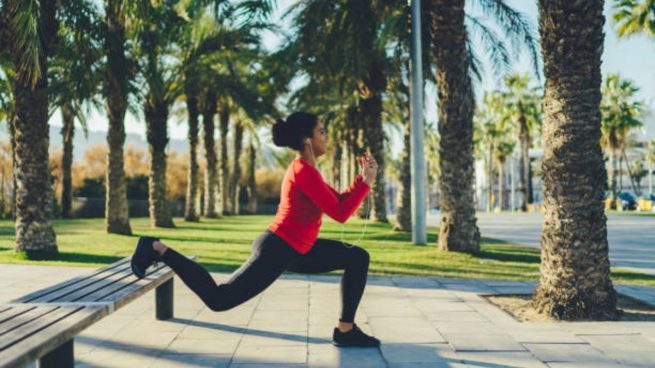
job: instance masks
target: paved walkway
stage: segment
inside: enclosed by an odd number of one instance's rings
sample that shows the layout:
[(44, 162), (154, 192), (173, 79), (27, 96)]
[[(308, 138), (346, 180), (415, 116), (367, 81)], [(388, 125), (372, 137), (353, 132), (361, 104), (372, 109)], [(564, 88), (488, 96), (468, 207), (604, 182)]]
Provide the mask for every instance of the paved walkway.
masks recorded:
[[(652, 367), (655, 360), (655, 322), (520, 323), (487, 302), (480, 294), (529, 293), (535, 287), (532, 283), (428, 278), (370, 278), (357, 320), (364, 330), (373, 333), (384, 342), (380, 349), (336, 348), (330, 344), (331, 331), (335, 324), (339, 307), (339, 278), (334, 276), (314, 276), (286, 275), (260, 296), (228, 312), (216, 313), (209, 310), (177, 279), (175, 290), (175, 318), (169, 321), (156, 321), (154, 317), (154, 293), (149, 293), (89, 328), (75, 340), (77, 367), (285, 367), (431, 367)], [(0, 265), (0, 302), (89, 271), (89, 269), (59, 267)], [(637, 287), (619, 287), (620, 291), (655, 304), (655, 288)], [(226, 274), (214, 274), (217, 280), (226, 279)]]
[[(644, 273), (655, 275), (655, 217), (649, 216), (623, 215), (609, 214), (608, 219), (608, 237), (610, 252), (610, 261), (613, 266), (628, 268)], [(543, 214), (506, 213), (498, 214), (492, 214), (481, 212), (476, 212), (482, 236), (504, 240), (510, 242), (539, 248), (543, 223)], [(429, 226), (439, 226), (439, 215), (430, 214), (427, 220)]]

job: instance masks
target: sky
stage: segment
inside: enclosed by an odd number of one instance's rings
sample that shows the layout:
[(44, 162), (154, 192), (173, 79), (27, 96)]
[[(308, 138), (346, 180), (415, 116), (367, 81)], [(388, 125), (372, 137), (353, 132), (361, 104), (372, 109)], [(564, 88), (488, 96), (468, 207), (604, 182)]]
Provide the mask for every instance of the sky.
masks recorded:
[[(610, 73), (619, 73), (621, 77), (632, 80), (640, 89), (638, 95), (650, 109), (655, 110), (655, 39), (648, 39), (643, 36), (637, 36), (627, 39), (618, 39), (614, 25), (610, 18), (612, 0), (607, 0), (605, 4), (605, 15), (607, 19), (605, 26), (605, 41), (602, 68), (602, 72), (604, 76)], [(507, 3), (525, 15), (533, 25), (536, 32), (538, 14), (537, 1), (521, 0), (507, 0)], [(173, 139), (186, 139), (187, 130), (183, 115), (171, 116), (169, 123), (169, 136)], [(485, 73), (482, 82), (475, 84), (476, 97), (480, 98), (485, 90), (491, 90), (499, 87), (499, 79), (490, 73)], [(108, 122), (104, 114), (94, 110), (88, 120), (89, 130), (96, 131), (107, 131)], [(426, 92), (426, 105), (424, 112), (428, 121), (436, 121), (436, 92), (429, 88)], [(128, 113), (126, 120), (126, 132), (135, 133), (145, 137), (145, 123), (138, 118)], [(514, 70), (518, 72), (531, 72), (531, 65), (527, 55), (521, 55), (514, 65)], [(277, 34), (267, 32), (264, 36), (265, 48), (274, 49), (279, 46), (281, 40)], [(274, 17), (278, 18), (293, 1), (287, 0), (280, 0)], [(651, 138), (655, 138), (655, 119), (650, 118), (648, 122), (648, 134)], [(60, 113), (54, 113), (50, 123), (56, 126), (62, 126)], [(277, 22), (289, 32), (287, 19)]]

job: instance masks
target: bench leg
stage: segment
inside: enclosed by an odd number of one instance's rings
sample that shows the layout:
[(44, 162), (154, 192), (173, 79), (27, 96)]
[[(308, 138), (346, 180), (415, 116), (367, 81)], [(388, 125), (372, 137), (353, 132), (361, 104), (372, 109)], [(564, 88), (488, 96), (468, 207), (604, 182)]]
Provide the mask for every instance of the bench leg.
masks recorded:
[(173, 277), (156, 288), (156, 320), (165, 320), (169, 319), (173, 317), (174, 303), (174, 290)]
[(75, 340), (71, 339), (60, 346), (56, 349), (45, 355), (39, 359), (37, 364), (37, 368), (74, 368), (74, 341)]

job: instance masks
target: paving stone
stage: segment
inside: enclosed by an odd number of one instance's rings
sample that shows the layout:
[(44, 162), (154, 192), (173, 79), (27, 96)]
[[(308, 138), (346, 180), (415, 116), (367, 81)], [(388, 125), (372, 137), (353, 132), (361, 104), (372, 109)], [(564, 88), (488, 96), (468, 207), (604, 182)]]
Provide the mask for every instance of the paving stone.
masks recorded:
[(409, 344), (385, 343), (379, 348), (386, 362), (391, 363), (429, 363), (431, 362), (436, 364), (440, 363), (455, 362), (461, 363), (461, 361), (457, 356), (453, 348), (446, 344)]
[(489, 320), (486, 317), (476, 311), (472, 312), (468, 311), (440, 311), (436, 312), (424, 312), (429, 321), (450, 321), (473, 322), (485, 322)]
[(655, 365), (655, 343), (647, 339), (640, 335), (581, 335), (580, 338), (585, 340), (590, 343), (593, 347), (601, 351), (607, 356), (627, 366), (640, 366), (642, 367)]
[(545, 363), (560, 362), (603, 362), (612, 363), (613, 361), (596, 349), (587, 344), (533, 344), (528, 343), (523, 344), (536, 358)]
[(442, 335), (434, 327), (427, 323), (422, 318), (408, 317), (370, 317), (369, 323), (375, 336), (385, 343), (445, 343), (446, 341)]
[(227, 354), (232, 354), (236, 349), (242, 336), (234, 336), (230, 338), (218, 339), (183, 339), (179, 338), (174, 340), (166, 349), (166, 354), (218, 354), (222, 355)]
[(457, 355), (461, 358), (468, 367), (493, 368), (509, 367), (526, 368), (542, 368), (547, 366), (528, 352), (458, 352)]
[(374, 368), (385, 367), (386, 364), (381, 354), (379, 349), (373, 348), (339, 348), (327, 344), (323, 345), (310, 345), (308, 348), (308, 366), (314, 368), (322, 367), (357, 368)]
[(548, 367), (555, 368), (621, 368), (626, 367), (615, 362), (604, 362), (594, 361), (592, 362), (556, 362), (548, 363)]
[(247, 330), (240, 342), (240, 346), (305, 346), (307, 343), (307, 333), (303, 331), (286, 333), (264, 332), (258, 332), (257, 334), (253, 334), (248, 331)]
[(162, 354), (162, 355), (153, 360), (150, 366), (152, 368), (210, 368), (208, 367), (217, 368), (224, 368), (228, 367), (231, 359), (233, 355), (188, 354)]
[(431, 324), (436, 327), (439, 332), (443, 334), (454, 333), (486, 334), (492, 334), (497, 333), (501, 331), (498, 326), (490, 322), (471, 322), (449, 321), (436, 321)]
[(307, 361), (307, 345), (301, 346), (239, 346), (235, 352), (233, 358), (232, 363), (235, 364), (239, 363), (258, 364), (266, 363), (271, 364), (305, 364)]
[(464, 351), (525, 351), (525, 349), (508, 335), (504, 334), (477, 334), (463, 333), (461, 334), (444, 334), (447, 340), (454, 348), (457, 352)]

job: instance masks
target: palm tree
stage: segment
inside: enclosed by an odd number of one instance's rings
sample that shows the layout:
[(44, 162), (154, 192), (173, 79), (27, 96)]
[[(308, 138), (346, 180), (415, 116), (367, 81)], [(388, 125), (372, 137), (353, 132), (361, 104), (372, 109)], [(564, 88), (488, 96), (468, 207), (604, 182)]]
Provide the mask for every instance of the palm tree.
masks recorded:
[(523, 194), (521, 201), (520, 207), (522, 211), (527, 211), (527, 205), (533, 203), (532, 176), (532, 171), (529, 154), (529, 149), (532, 144), (533, 136), (541, 122), (543, 113), (542, 100), (539, 89), (530, 87), (530, 77), (526, 74), (514, 74), (504, 78), (505, 85), (507, 89), (502, 95), (506, 108), (507, 118), (514, 127), (517, 134), (520, 147), (520, 159), (519, 170), (520, 182), (519, 189)]
[[(441, 224), (438, 245), (439, 249), (469, 252), (477, 252), (479, 248), (480, 233), (476, 223), (473, 195), (473, 131), (474, 97), (469, 71), (479, 75), (477, 59), (469, 43), (465, 22), (467, 21), (480, 31), (482, 39), (491, 45), (492, 55), (496, 54), (501, 65), (509, 65), (505, 49), (501, 44), (494, 42), (495, 33), (471, 17), (467, 17), (464, 10), (464, 0), (433, 0), (426, 3), (426, 21), (429, 25), (429, 36), (432, 43), (437, 70), (436, 81), (438, 92), (440, 147), (440, 182)], [(494, 17), (516, 49), (524, 44), (530, 52), (535, 70), (538, 64), (531, 27), (520, 14), (512, 9), (503, 0), (479, 0), (478, 3), (486, 14)]]
[(29, 1), (5, 0), (0, 3), (0, 12), (3, 18), (3, 44), (10, 48), (14, 77), (14, 114), (13, 123), (16, 161), (15, 165), (16, 187), (16, 251), (26, 253), (29, 258), (55, 258), (58, 253), (55, 234), (52, 224), (52, 191), (48, 163), (48, 105), (47, 58), (51, 53), (55, 44), (58, 26), (56, 15), (58, 1), (52, 0)]
[(603, 1), (572, 2), (567, 0), (539, 0), (539, 18), (542, 52), (546, 82), (544, 92), (544, 156), (542, 165), (545, 214), (541, 244), (541, 277), (532, 299), (533, 305), (537, 311), (559, 319), (569, 320), (582, 319), (615, 319), (618, 315), (615, 292), (610, 276), (607, 234), (607, 220), (602, 203), (606, 176), (600, 144), (601, 134), (601, 72), (600, 67), (603, 48)]
[(382, 96), (387, 86), (388, 61), (385, 54), (385, 47), (380, 28), (394, 7), (405, 6), (401, 3), (381, 0), (368, 2), (349, 0), (332, 1), (328, 0), (314, 0), (297, 3), (291, 10), (297, 12), (293, 23), (297, 29), (296, 36), (287, 49), (297, 56), (297, 65), (316, 82), (323, 83), (331, 81), (336, 83), (343, 95), (357, 93), (357, 120), (364, 132), (364, 143), (378, 163), (380, 168), (372, 189), (373, 197), (372, 216), (376, 221), (387, 222), (384, 180), (385, 163), (384, 158), (384, 133), (382, 127)]
[(617, 159), (624, 150), (628, 143), (628, 135), (632, 129), (644, 126), (640, 118), (643, 113), (643, 105), (641, 101), (635, 100), (635, 95), (639, 90), (631, 81), (623, 80), (616, 74), (607, 75), (602, 87), (601, 114), (602, 147), (606, 150), (609, 159), (608, 186), (611, 197), (611, 208), (616, 209), (617, 187), (617, 173), (622, 173), (622, 167), (617, 171)]
[(166, 199), (166, 169), (167, 165), (165, 149), (168, 143), (168, 125), (169, 109), (179, 93), (180, 84), (178, 80), (181, 76), (175, 72), (176, 68), (170, 63), (174, 41), (181, 32), (184, 20), (178, 12), (168, 3), (141, 3), (139, 10), (139, 17), (137, 27), (138, 53), (140, 57), (141, 71), (141, 77), (147, 88), (142, 101), (146, 127), (146, 136), (149, 146), (150, 162), (149, 185), (149, 200), (151, 225), (158, 227), (175, 227)]
[[(484, 157), (486, 164), (487, 200), (486, 211), (491, 212), (493, 208), (494, 165), (496, 154), (499, 151), (498, 146), (501, 142), (499, 138), (503, 135), (504, 126), (506, 121), (503, 117), (505, 105), (501, 93), (497, 91), (484, 93), (482, 106), (476, 110), (474, 118), (474, 146), (479, 154)], [(499, 197), (502, 187), (499, 183)]]
[(204, 216), (210, 218), (215, 218), (221, 216), (217, 209), (217, 202), (219, 193), (217, 165), (217, 160), (214, 137), (215, 125), (214, 119), (217, 109), (217, 98), (211, 88), (207, 92), (205, 98), (203, 116), (203, 134), (206, 159), (205, 182), (205, 197)]
[(464, 0), (434, 0), (429, 2), (432, 12), (430, 16), (434, 53), (437, 66), (437, 79), (439, 110), (439, 133), (441, 138), (440, 159), (440, 170), (442, 174), (440, 181), (440, 204), (441, 222), (438, 246), (439, 250), (452, 250), (476, 253), (479, 249), (480, 233), (476, 223), (473, 195), (473, 128), (474, 96), (469, 72), (471, 63), (467, 48), (467, 36), (464, 24)]
[(189, 162), (186, 198), (185, 207), (185, 221), (199, 221), (198, 210), (199, 205), (198, 174), (199, 168), (197, 156), (199, 125), (198, 116), (199, 118), (198, 103), (198, 92), (197, 85), (198, 81), (195, 77), (194, 73), (186, 73), (184, 81), (184, 87), (188, 116)]
[(627, 37), (641, 33), (651, 38), (655, 38), (655, 0), (614, 0), (614, 6), (615, 12), (613, 16), (614, 21), (618, 27), (618, 34), (622, 37)]
[(72, 214), (72, 177), (71, 173), (73, 158), (73, 141), (75, 130), (75, 119), (79, 122), (87, 136), (86, 116), (83, 106), (86, 102), (98, 106), (95, 98), (99, 91), (100, 79), (100, 54), (98, 45), (96, 41), (100, 32), (96, 24), (95, 11), (87, 4), (83, 3), (76, 6), (74, 16), (66, 17), (59, 28), (58, 43), (55, 49), (49, 69), (49, 93), (51, 97), (51, 110), (60, 109), (62, 117), (63, 126), (61, 131), (63, 140), (62, 171), (62, 186), (61, 209), (63, 218), (70, 218)]
[(128, 95), (130, 90), (133, 71), (133, 64), (126, 56), (126, 9), (123, 0), (106, 0), (104, 4), (105, 9), (104, 32), (104, 51), (106, 58), (104, 94), (105, 104), (109, 122), (107, 135), (108, 151), (107, 158), (105, 210), (105, 228), (108, 233), (124, 234), (128, 235), (132, 232), (130, 227), (125, 177), (123, 148), (125, 140), (125, 129), (124, 124), (125, 116), (128, 106)]

